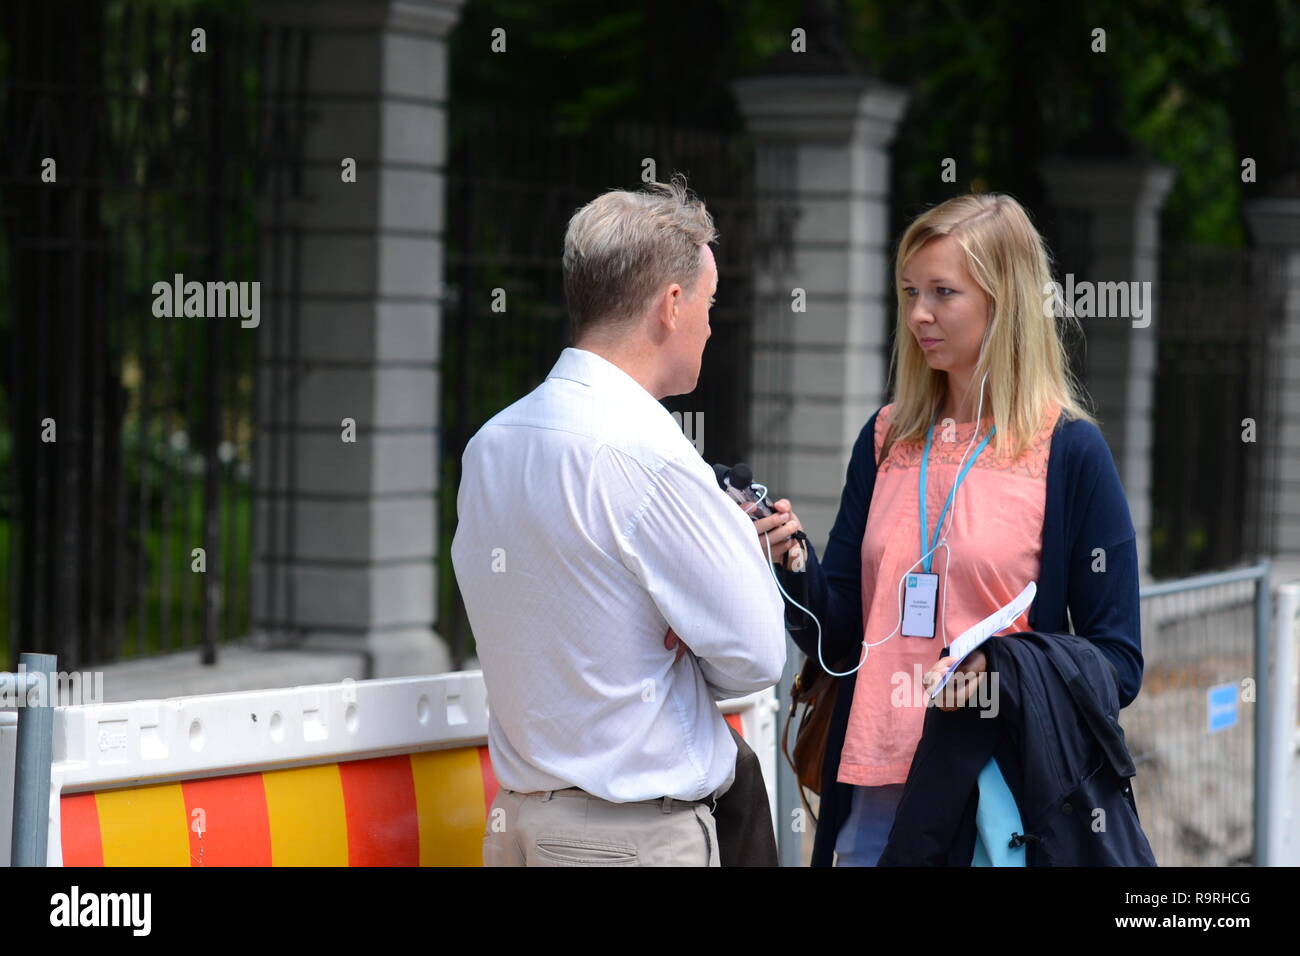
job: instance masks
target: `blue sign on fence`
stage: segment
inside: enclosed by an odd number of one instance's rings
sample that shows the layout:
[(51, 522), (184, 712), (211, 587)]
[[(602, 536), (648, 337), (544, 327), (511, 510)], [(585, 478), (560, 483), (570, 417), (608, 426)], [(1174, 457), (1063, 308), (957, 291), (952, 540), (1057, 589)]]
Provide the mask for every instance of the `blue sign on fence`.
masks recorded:
[(1237, 718), (1238, 687), (1234, 682), (1210, 687), (1207, 693), (1208, 734), (1235, 726)]

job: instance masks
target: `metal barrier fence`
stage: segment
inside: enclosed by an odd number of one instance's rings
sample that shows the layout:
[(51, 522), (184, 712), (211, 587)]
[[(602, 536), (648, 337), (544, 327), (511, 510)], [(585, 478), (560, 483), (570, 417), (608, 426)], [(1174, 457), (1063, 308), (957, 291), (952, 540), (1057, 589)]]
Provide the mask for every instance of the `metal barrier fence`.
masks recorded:
[(1269, 564), (1150, 585), (1142, 589), (1142, 641), (1145, 664), (1142, 688), (1137, 698), (1120, 716), (1137, 768), (1135, 791), (1140, 817), (1160, 866), (1218, 866), (1257, 863), (1266, 788), (1259, 783), (1268, 761), (1260, 757), (1267, 732), (1266, 721), (1257, 725), (1257, 715), (1266, 704), (1270, 624)]
[[(1145, 674), (1140, 694), (1119, 716), (1138, 770), (1134, 788), (1141, 820), (1160, 866), (1255, 864), (1272, 866), (1300, 856), (1292, 809), (1300, 811), (1296, 690), (1296, 618), (1300, 613), (1300, 585), (1292, 586), (1292, 604), (1286, 604), (1287, 588), (1280, 590), (1278, 628), (1271, 628), (1270, 564), (1265, 562), (1252, 567), (1149, 585), (1140, 590)], [(783, 757), (778, 760), (778, 798), (786, 812), (799, 805), (792, 772)], [(799, 865), (811, 848), (812, 832), (782, 840), (782, 865)], [(779, 829), (786, 838), (790, 830), (788, 816)], [(791, 661), (801, 654), (791, 645)]]

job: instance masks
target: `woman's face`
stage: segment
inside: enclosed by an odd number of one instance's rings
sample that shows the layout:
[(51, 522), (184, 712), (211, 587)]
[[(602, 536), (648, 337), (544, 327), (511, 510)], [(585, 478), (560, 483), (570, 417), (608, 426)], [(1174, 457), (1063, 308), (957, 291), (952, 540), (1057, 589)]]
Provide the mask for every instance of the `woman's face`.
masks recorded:
[(989, 298), (969, 274), (965, 261), (965, 254), (954, 238), (945, 236), (928, 242), (912, 256), (901, 275), (908, 328), (920, 345), (930, 367), (948, 372), (951, 384), (962, 388), (968, 382), (979, 354), (981, 341), (988, 323)]

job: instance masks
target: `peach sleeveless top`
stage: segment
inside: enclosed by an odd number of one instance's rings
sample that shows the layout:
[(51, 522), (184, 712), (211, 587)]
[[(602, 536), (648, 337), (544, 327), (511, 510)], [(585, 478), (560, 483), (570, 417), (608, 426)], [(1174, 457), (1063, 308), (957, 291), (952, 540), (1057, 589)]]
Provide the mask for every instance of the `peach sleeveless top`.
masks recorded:
[[(935, 639), (903, 637), (900, 625), (901, 578), (920, 559), (919, 476), (924, 439), (904, 444), (896, 441), (878, 469), (861, 551), (864, 640), (875, 644), (858, 673), (837, 780), (865, 787), (904, 783), (922, 732), (926, 696), (920, 681), (946, 644), (1017, 596), (1039, 573), (1050, 439), (1061, 410), (1049, 413), (1029, 449), (1017, 459), (997, 455), (994, 436), (969, 470), (945, 518), (948, 543), (934, 551), (930, 571), (940, 574)], [(936, 424), (927, 468), (926, 515), (931, 536), (969, 444), (968, 462), (993, 421), (985, 415), (973, 445), (974, 421), (945, 427), (943, 420)], [(874, 452), (878, 458), (894, 407), (891, 403), (877, 415)], [(1027, 609), (1012, 627), (999, 633), (1029, 630)]]

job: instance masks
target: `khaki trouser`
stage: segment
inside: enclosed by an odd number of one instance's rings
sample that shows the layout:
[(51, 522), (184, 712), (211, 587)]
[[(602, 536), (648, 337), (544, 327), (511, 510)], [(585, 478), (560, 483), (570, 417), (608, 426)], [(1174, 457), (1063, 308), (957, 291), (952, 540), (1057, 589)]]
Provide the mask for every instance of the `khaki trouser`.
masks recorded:
[(488, 814), (483, 843), (484, 866), (720, 866), (715, 822), (710, 807), (712, 800), (696, 803), (665, 798), (632, 803), (611, 803), (574, 788), (529, 794), (500, 789)]

